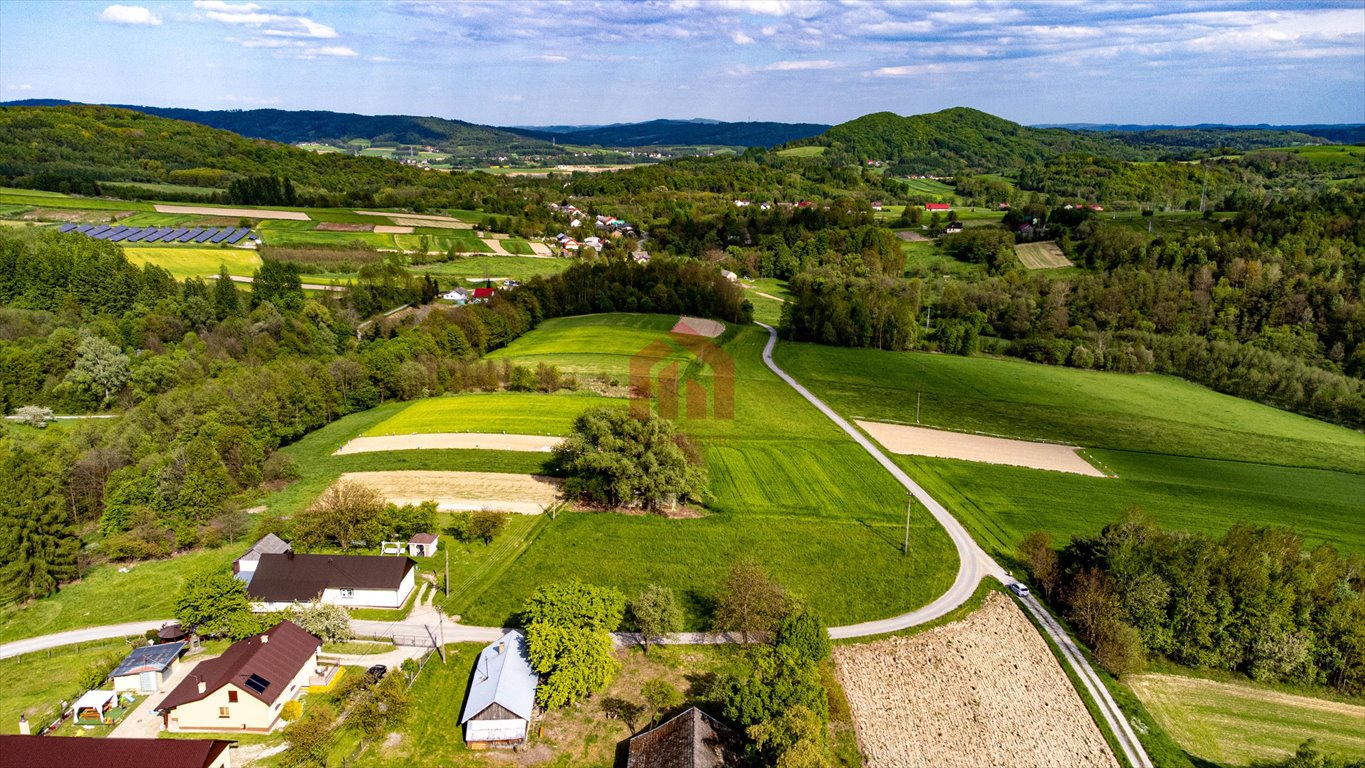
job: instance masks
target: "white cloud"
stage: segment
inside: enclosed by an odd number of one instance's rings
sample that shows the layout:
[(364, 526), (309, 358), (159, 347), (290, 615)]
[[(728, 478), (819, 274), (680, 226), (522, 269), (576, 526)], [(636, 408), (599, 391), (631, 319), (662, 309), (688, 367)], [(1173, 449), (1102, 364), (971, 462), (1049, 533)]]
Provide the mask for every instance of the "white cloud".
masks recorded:
[(333, 39), (339, 36), (334, 28), (307, 18), (260, 11), (258, 6), (251, 4), (230, 5), (231, 10), (221, 10), (220, 6), (228, 5), (214, 0), (201, 0), (206, 17), (210, 20), (225, 24), (245, 26), (260, 29), (263, 34), (281, 37), (294, 37), (320, 39)]
[(99, 17), (101, 21), (127, 25), (135, 25), (156, 26), (161, 24), (162, 20), (145, 7), (137, 6), (128, 6), (115, 4), (105, 8)]
[(13, 84), (6, 87), (8, 91), (29, 91), (33, 90), (31, 84)]
[(947, 70), (944, 66), (937, 64), (920, 64), (916, 65), (892, 66), (878, 68), (869, 74), (878, 77), (918, 77), (927, 75), (940, 74)]
[(261, 6), (254, 3), (232, 3), (221, 0), (195, 0), (193, 7), (201, 10), (216, 11), (230, 13), (248, 13), (254, 11), (260, 10)]
[(733, 42), (739, 45), (748, 45), (754, 43), (754, 39), (745, 33), (740, 31), (735, 31), (731, 36)]
[(312, 49), (317, 55), (335, 57), (348, 58), (358, 56), (357, 52), (350, 48), (345, 46), (323, 46)]
[(762, 68), (767, 71), (795, 71), (831, 69), (840, 66), (838, 62), (827, 60), (786, 60), (773, 63)]
[(568, 62), (570, 60), (568, 56), (553, 54), (545, 54), (543, 55), (535, 55), (524, 58), (526, 61), (555, 64)]

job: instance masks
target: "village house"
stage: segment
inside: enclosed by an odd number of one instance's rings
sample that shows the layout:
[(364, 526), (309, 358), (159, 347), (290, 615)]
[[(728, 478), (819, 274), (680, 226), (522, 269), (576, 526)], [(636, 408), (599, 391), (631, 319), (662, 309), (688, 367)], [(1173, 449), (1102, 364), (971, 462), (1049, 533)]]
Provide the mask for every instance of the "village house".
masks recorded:
[(627, 747), (627, 768), (737, 768), (741, 763), (741, 741), (734, 731), (698, 708), (692, 707), (657, 727), (631, 738)]
[(32, 768), (36, 766), (56, 766), (62, 768), (232, 768), (231, 740), (211, 739), (103, 738), (17, 735), (0, 735), (0, 768)]
[(353, 607), (380, 608), (397, 608), (402, 606), (415, 587), (416, 563), (407, 557), (394, 558), (369, 555), (296, 554), (290, 553), (262, 555), (254, 576), (247, 586), (247, 591), (254, 604), (252, 609), (261, 612), (277, 611), (318, 598), (324, 603)]
[(945, 232), (952, 233), (961, 232), (964, 228), (962, 221), (950, 221), (945, 228)]
[(721, 270), (721, 273), (724, 278), (731, 282), (738, 282), (738, 276), (735, 272), (728, 270)]
[(259, 560), (263, 554), (279, 554), (292, 551), (291, 545), (272, 533), (268, 533), (257, 542), (233, 563), (233, 572), (236, 577), (245, 582), (250, 583)]
[(283, 704), (299, 695), (317, 668), (321, 640), (288, 621), (283, 621), (267, 631), (234, 643), (219, 657), (200, 662), (158, 706), (162, 714), (164, 728), (173, 732), (198, 731), (238, 731), (266, 733), (280, 726)]
[(482, 650), (476, 662), (460, 723), (465, 726), (465, 742), (470, 749), (486, 749), (492, 747), (513, 747), (524, 743), (535, 707), (535, 695), (539, 678), (530, 662), (525, 635), (519, 630), (512, 630)]
[(113, 691), (130, 691), (140, 693), (154, 693), (172, 676), (176, 664), (182, 656), (187, 646), (186, 642), (181, 641), (140, 647), (133, 650), (108, 676), (114, 683)]
[(634, 263), (642, 265), (650, 263), (650, 253), (642, 250), (631, 252), (631, 257)]
[(468, 301), (469, 295), (466, 289), (457, 287), (440, 295), (442, 299), (462, 305)]
[(472, 298), (474, 301), (482, 303), (491, 300), (495, 293), (495, 289), (490, 287), (475, 288), (472, 294)]
[(429, 557), (434, 555), (438, 549), (439, 536), (431, 533), (419, 533), (412, 536), (408, 544), (408, 554), (413, 557)]
[(936, 212), (945, 213), (952, 210), (951, 204), (947, 203), (927, 203), (923, 206), (925, 211), (931, 213)]

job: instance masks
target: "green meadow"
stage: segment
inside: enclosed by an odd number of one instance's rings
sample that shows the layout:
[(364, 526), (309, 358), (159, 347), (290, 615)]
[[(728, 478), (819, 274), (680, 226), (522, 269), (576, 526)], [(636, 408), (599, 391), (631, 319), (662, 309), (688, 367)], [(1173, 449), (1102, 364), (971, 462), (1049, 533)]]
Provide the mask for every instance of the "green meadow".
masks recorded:
[(914, 424), (918, 398), (920, 423), (924, 426), (1078, 445), (1118, 478), (1100, 478), (952, 460), (899, 456), (894, 459), (960, 518), (987, 551), (1010, 559), (1020, 539), (1032, 529), (1048, 530), (1062, 544), (1072, 535), (1091, 535), (1135, 505), (1168, 526), (1217, 535), (1239, 521), (1290, 527), (1314, 543), (1324, 542), (1365, 553), (1365, 436), (1353, 431), (1218, 393), (1172, 377), (1101, 373), (1004, 360), (782, 344), (775, 353), (778, 363), (846, 417)]
[(136, 265), (150, 263), (165, 269), (178, 279), (218, 275), (221, 267), (226, 267), (230, 275), (251, 277), (262, 263), (255, 250), (210, 247), (204, 248), (168, 246), (160, 247), (155, 246), (139, 247), (124, 246), (123, 251), (129, 261)]
[(571, 431), (573, 420), (587, 408), (603, 405), (626, 405), (624, 400), (600, 397), (587, 393), (563, 393), (552, 395), (508, 392), (450, 395), (416, 401), (400, 412), (364, 432), (364, 436), (375, 436), (474, 431), (519, 434), (564, 435)]

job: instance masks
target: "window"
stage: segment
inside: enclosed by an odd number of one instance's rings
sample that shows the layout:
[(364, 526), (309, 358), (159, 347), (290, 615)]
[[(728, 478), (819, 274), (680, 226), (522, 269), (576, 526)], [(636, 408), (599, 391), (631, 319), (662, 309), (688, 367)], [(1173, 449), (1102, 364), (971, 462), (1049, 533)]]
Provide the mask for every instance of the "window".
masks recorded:
[(238, 692), (234, 690), (228, 690), (228, 699), (229, 703), (238, 703)]
[(219, 718), (225, 719), (230, 717), (230, 711), (229, 707), (219, 707)]
[(354, 589), (350, 588), (340, 588), (340, 597), (344, 599), (348, 599), (353, 597)]

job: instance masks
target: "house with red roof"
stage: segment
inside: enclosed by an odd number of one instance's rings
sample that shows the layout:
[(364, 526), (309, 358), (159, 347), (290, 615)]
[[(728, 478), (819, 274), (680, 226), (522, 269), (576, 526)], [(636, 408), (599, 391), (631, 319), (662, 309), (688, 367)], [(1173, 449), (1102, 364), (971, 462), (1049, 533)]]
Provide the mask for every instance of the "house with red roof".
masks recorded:
[(476, 288), (473, 293), (473, 298), (476, 300), (486, 300), (491, 299), (494, 295), (495, 289), (486, 287), (482, 288)]
[(926, 212), (947, 212), (951, 211), (951, 204), (947, 203), (927, 203), (923, 206)]

